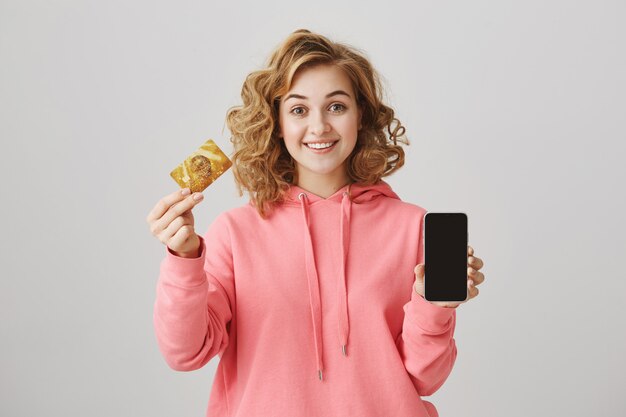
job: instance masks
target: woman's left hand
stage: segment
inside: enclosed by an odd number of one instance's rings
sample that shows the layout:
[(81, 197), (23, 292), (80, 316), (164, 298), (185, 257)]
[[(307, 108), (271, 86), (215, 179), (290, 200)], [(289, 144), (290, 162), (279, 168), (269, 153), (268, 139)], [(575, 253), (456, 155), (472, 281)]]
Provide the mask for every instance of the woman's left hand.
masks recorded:
[[(478, 271), (484, 266), (483, 260), (475, 256), (473, 248), (468, 245), (468, 266), (467, 273), (468, 277), (467, 281), (469, 295), (467, 300), (460, 302), (440, 302), (430, 301), (432, 304), (449, 308), (455, 308), (459, 305), (468, 301), (478, 295), (479, 291), (476, 286), (482, 284), (485, 279), (484, 274)], [(414, 284), (414, 289), (420, 296), (424, 297), (424, 264), (418, 264), (414, 270), (416, 276), (416, 280)]]

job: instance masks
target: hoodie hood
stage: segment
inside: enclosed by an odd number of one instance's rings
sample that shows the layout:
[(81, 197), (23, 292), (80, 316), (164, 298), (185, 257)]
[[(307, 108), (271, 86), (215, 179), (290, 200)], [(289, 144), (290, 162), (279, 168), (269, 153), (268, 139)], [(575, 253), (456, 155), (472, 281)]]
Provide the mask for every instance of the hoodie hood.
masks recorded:
[(291, 185), (288, 190), (283, 204), (287, 206), (296, 206), (301, 209), (302, 217), (302, 226), (304, 233), (305, 262), (308, 282), (309, 298), (314, 334), (314, 342), (316, 353), (316, 363), (319, 379), (323, 380), (322, 341), (322, 313), (319, 287), (319, 279), (316, 267), (314, 246), (311, 238), (309, 209), (311, 205), (333, 202), (341, 202), (340, 213), (340, 232), (339, 237), (342, 250), (342, 260), (339, 275), (339, 281), (337, 297), (339, 315), (337, 318), (340, 346), (343, 356), (347, 357), (347, 349), (350, 331), (346, 284), (346, 261), (349, 250), (351, 212), (352, 204), (366, 204), (378, 198), (387, 197), (401, 200), (386, 181), (380, 180), (374, 185), (363, 185), (359, 183), (352, 183), (344, 186), (329, 197), (325, 199), (295, 185)]

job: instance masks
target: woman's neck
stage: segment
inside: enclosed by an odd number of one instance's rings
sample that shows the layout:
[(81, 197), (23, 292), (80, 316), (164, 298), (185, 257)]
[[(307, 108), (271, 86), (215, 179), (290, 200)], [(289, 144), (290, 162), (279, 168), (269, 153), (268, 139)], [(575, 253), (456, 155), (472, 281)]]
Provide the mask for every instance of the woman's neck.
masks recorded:
[(336, 193), (336, 192), (350, 183), (350, 180), (346, 178), (342, 178), (336, 181), (314, 181), (310, 180), (308, 181), (304, 181), (300, 180), (296, 185), (301, 188), (320, 197), (325, 199), (331, 196)]

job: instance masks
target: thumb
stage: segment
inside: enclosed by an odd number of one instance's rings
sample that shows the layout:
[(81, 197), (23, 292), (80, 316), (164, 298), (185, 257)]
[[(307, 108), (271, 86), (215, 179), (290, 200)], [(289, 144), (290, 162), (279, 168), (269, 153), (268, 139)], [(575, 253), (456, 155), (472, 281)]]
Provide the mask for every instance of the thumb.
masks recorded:
[(415, 276), (416, 274), (416, 279), (420, 281), (423, 281), (424, 277), (424, 264), (419, 264), (414, 268)]
[(416, 278), (413, 287), (416, 293), (424, 297), (425, 288), (424, 287), (424, 264), (418, 264), (414, 269), (415, 274)]

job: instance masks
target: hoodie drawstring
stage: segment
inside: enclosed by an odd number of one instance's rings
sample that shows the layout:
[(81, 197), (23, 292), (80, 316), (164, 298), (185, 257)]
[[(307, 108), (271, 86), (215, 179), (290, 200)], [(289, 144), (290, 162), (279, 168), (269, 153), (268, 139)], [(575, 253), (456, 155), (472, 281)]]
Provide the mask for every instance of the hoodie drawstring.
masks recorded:
[(346, 275), (346, 264), (349, 250), (351, 203), (349, 192), (344, 192), (341, 205), (341, 215), (340, 228), (342, 247), (342, 252), (341, 273), (339, 276), (339, 290), (338, 298), (339, 306), (339, 333), (343, 356), (348, 356), (346, 351), (349, 332), (349, 322), (347, 300)]
[[(304, 221), (305, 237), (305, 260), (308, 282), (309, 298), (314, 334), (314, 341), (317, 359), (318, 378), (323, 381), (322, 339), (322, 310), (320, 296), (319, 279), (316, 267), (314, 250), (310, 230), (309, 206), (306, 193), (301, 192), (298, 196), (301, 204)], [(347, 347), (349, 332), (349, 319), (347, 301), (346, 276), (346, 263), (349, 249), (351, 205), (350, 192), (343, 192), (341, 207), (341, 216), (340, 227), (342, 250), (341, 270), (339, 275), (338, 296), (339, 315), (338, 320), (339, 326), (339, 338), (342, 354), (347, 357)]]

